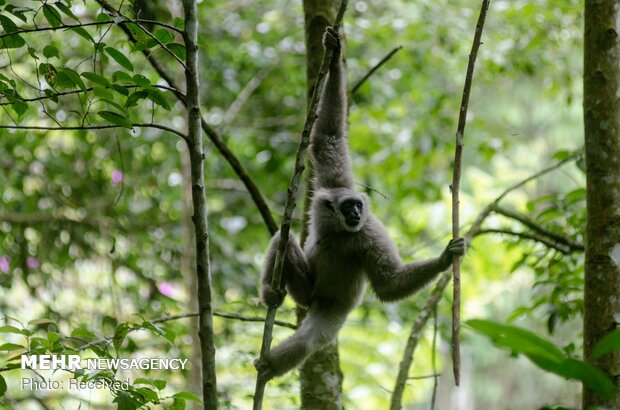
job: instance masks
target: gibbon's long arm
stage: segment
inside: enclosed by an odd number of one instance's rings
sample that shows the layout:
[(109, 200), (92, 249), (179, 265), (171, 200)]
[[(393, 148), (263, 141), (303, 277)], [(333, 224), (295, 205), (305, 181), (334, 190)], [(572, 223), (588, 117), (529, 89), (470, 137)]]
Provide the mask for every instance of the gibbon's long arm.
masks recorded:
[[(291, 232), (289, 239), (282, 275), (282, 284), (297, 303), (304, 306), (308, 306), (310, 302), (310, 298), (313, 287), (313, 278), (311, 277), (306, 258), (299, 244)], [(271, 239), (266, 255), (263, 270), (262, 278), (261, 299), (268, 306), (278, 306), (281, 304), (285, 294), (282, 290), (274, 290), (271, 286), (271, 282), (275, 261), (275, 257), (280, 238), (280, 230)]]
[(318, 110), (318, 117), (314, 125), (311, 137), (311, 151), (315, 177), (314, 188), (333, 188), (344, 187), (353, 189), (354, 180), (351, 168), (350, 159), (348, 154), (346, 116), (347, 109), (346, 80), (342, 58), (342, 49), (339, 34), (331, 28), (327, 28), (323, 41), (325, 48), (333, 50), (333, 56), (324, 88), (321, 97)]
[(372, 287), (378, 298), (386, 302), (395, 301), (410, 296), (428, 284), (437, 274), (449, 268), (452, 263), (454, 256), (462, 256), (465, 251), (465, 241), (461, 238), (450, 241), (446, 248), (439, 257), (405, 264), (401, 260), (392, 241), (386, 242), (387, 238), (383, 236), (376, 244), (373, 251), (367, 255), (366, 271)]

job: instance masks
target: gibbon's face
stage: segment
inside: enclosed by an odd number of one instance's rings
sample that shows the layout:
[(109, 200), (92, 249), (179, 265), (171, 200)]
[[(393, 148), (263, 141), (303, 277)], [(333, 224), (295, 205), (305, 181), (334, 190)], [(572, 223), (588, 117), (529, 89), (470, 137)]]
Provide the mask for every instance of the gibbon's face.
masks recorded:
[(349, 232), (357, 232), (361, 230), (365, 223), (370, 212), (368, 199), (365, 195), (346, 188), (335, 188), (337, 189), (323, 190), (315, 192), (316, 204), (314, 210), (315, 214), (313, 219), (320, 231)]
[(344, 218), (345, 225), (350, 228), (354, 228), (358, 226), (362, 218), (363, 213), (364, 209), (364, 205), (361, 199), (355, 198), (348, 198), (341, 202), (339, 210)]

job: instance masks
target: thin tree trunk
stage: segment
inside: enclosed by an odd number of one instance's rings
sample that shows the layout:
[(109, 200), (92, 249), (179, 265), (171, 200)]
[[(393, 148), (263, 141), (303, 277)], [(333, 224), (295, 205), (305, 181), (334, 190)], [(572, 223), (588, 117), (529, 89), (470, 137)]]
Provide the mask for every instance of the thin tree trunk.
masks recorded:
[(620, 409), (620, 350), (596, 359), (592, 357), (592, 348), (607, 334), (619, 327), (620, 303), (620, 97), (620, 44), (618, 36), (620, 21), (620, 0), (585, 0), (584, 72), (584, 122), (586, 157), (587, 195), (587, 220), (585, 264), (584, 325), (584, 356), (586, 360), (600, 369), (614, 381), (615, 395), (607, 401), (584, 387), (583, 394), (583, 408), (588, 409), (598, 406), (611, 409)]
[(195, 0), (183, 0), (183, 4), (185, 16), (185, 29), (184, 38), (186, 53), (186, 82), (187, 86), (186, 95), (186, 104), (188, 115), (188, 146), (190, 154), (192, 190), (193, 214), (192, 220), (194, 224), (196, 247), (196, 270), (198, 290), (199, 322), (199, 335), (201, 344), (202, 362), (202, 384), (204, 409), (213, 410), (217, 409), (217, 392), (215, 366), (215, 351), (211, 297), (211, 283), (209, 253), (208, 246), (209, 242), (204, 177), (204, 163), (205, 155), (203, 151), (198, 73), (198, 49), (197, 42), (198, 20)]

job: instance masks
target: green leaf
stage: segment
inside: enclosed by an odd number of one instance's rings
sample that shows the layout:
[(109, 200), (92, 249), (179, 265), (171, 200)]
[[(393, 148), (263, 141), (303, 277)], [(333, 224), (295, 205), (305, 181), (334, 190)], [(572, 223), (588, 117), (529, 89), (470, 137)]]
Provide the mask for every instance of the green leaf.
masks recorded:
[(1, 345), (0, 346), (0, 351), (10, 351), (22, 349), (25, 349), (25, 347), (21, 345), (13, 343), (5, 343)]
[(23, 335), (24, 334), (23, 331), (25, 329), (20, 329), (16, 327), (9, 325), (2, 325), (4, 326), (0, 326), (0, 333), (7, 333)]
[(11, 103), (11, 107), (20, 118), (22, 118), (24, 114), (28, 111), (29, 107), (25, 102), (21, 101), (15, 101)]
[(160, 106), (166, 110), (170, 112), (171, 108), (165, 96), (162, 92), (155, 88), (150, 87), (145, 89), (146, 93), (148, 94), (148, 98), (154, 102), (156, 104)]
[(161, 42), (163, 43), (167, 43), (173, 40), (174, 39), (174, 35), (168, 30), (161, 28), (157, 30), (156, 30), (154, 34), (157, 39)]
[(98, 14), (95, 19), (98, 22), (106, 22), (111, 20), (109, 15), (107, 13), (101, 12), (103, 13)]
[(46, 318), (42, 318), (38, 319), (34, 319), (29, 321), (28, 324), (29, 325), (35, 326), (47, 324), (51, 324), (56, 325), (56, 322), (53, 320)]
[(117, 403), (117, 410), (135, 410), (141, 407), (142, 403), (139, 402), (133, 398), (126, 392), (122, 391), (117, 391), (117, 395), (113, 401), (115, 403)]
[(178, 43), (168, 43), (166, 45), (169, 50), (182, 60), (184, 61), (186, 57), (185, 45)]
[(22, 37), (17, 34), (13, 34), (2, 38), (0, 40), (0, 49), (12, 49), (19, 48), (25, 45), (25, 41)]
[(162, 390), (166, 387), (167, 383), (165, 380), (156, 379), (158, 380), (154, 380), (153, 383), (154, 387), (158, 389), (158, 390)]
[(620, 348), (620, 329), (616, 329), (601, 339), (594, 347), (592, 351), (592, 357), (596, 359), (601, 357), (614, 351)]
[(43, 51), (43, 55), (47, 58), (51, 58), (55, 57), (58, 58), (59, 56), (59, 52), (57, 48), (51, 45), (48, 45), (44, 47)]
[(146, 77), (140, 74), (137, 74), (132, 77), (133, 82), (135, 82), (135, 84), (145, 87), (149, 86), (151, 84), (149, 79)]
[(123, 71), (115, 71), (112, 75), (112, 81), (116, 82), (120, 81), (127, 82), (131, 82), (133, 83), (132, 77), (130, 75)]
[[(5, 7), (6, 12), (7, 11), (21, 20), (26, 23), (27, 22), (27, 18), (24, 13), (24, 12), (29, 11), (34, 11), (30, 8), (26, 7), (17, 7), (13, 5), (10, 4)], [(4, 1), (1, 2), (4, 3)]]
[(7, 390), (7, 385), (5, 380), (1, 374), (0, 377), (0, 397), (4, 396)]
[(527, 354), (531, 354), (547, 358), (553, 361), (561, 361), (566, 357), (563, 351), (547, 340), (527, 330), (515, 326), (511, 326), (484, 320), (470, 320), (465, 323), (477, 332), (485, 335), (491, 339), (497, 346), (508, 348), (517, 353)]
[(124, 68), (130, 71), (132, 71), (135, 69), (130, 61), (123, 53), (112, 47), (106, 47), (105, 50), (110, 57), (111, 57), (120, 65)]
[(102, 85), (106, 87), (110, 87), (111, 85), (109, 81), (104, 77), (100, 75), (93, 72), (82, 72), (81, 75), (83, 77), (94, 83)]
[[(118, 125), (130, 129), (132, 128), (131, 122), (125, 117), (117, 113), (110, 111), (101, 111), (97, 114), (107, 121), (113, 124)], [(128, 331), (126, 324), (121, 324), (116, 330), (114, 337), (114, 346), (118, 349)]]
[(53, 27), (58, 27), (62, 25), (62, 21), (60, 13), (53, 7), (52, 6), (48, 4), (44, 4), (43, 7), (43, 13), (49, 24)]
[(194, 394), (190, 392), (184, 391), (177, 393), (171, 397), (176, 398), (198, 402), (202, 402), (202, 401), (199, 397)]
[(540, 368), (547, 371), (561, 376), (567, 379), (578, 380), (605, 399), (613, 395), (613, 383), (598, 369), (582, 361), (571, 358), (549, 341), (527, 330), (494, 322), (482, 320), (470, 320), (465, 323), (474, 330), (487, 336), (498, 346), (509, 348), (512, 352), (524, 355)]
[(80, 76), (75, 70), (65, 67), (61, 71), (68, 76), (71, 80), (74, 83), (82, 90), (86, 90), (86, 87), (87, 88), (85, 84), (82, 80)]
[(148, 97), (147, 93), (143, 90), (139, 90), (134, 92), (127, 98), (125, 105), (125, 107), (129, 108), (130, 107), (136, 106), (139, 100), (143, 99)]
[(55, 6), (66, 15), (77, 22), (80, 23), (80, 21), (71, 10), (69, 7), (60, 1), (59, 1), (55, 3)]
[(14, 33), (18, 31), (19, 30), (16, 24), (9, 18), (5, 16), (0, 14), (0, 23), (4, 29), (7, 33)]
[(97, 336), (94, 333), (87, 329), (83, 327), (74, 328), (70, 335), (75, 338), (85, 339), (88, 340), (93, 339)]
[(93, 43), (95, 42), (93, 38), (84, 28), (80, 27), (74, 27), (69, 29), (82, 37), (87, 40)]

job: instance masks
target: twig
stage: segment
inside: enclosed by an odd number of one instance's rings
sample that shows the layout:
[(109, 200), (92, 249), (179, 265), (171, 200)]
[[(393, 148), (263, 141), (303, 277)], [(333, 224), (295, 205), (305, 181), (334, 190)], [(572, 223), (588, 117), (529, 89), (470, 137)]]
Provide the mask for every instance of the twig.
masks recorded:
[(232, 123), (234, 118), (251, 95), (260, 85), (267, 76), (271, 70), (270, 68), (263, 68), (256, 73), (248, 83), (244, 87), (231, 104), (225, 113), (222, 122), (224, 127)]
[[(317, 117), (317, 109), (326, 75), (333, 56), (333, 50), (326, 49), (324, 53), (306, 118), (295, 160), (294, 173), (289, 184), (282, 223), (280, 229), (280, 239), (276, 253), (271, 284), (273, 289), (281, 289), (281, 281), (291, 222), (296, 203), (296, 194), (304, 168), (305, 156), (310, 140), (310, 133)], [(269, 351), (272, 339), (272, 331), (277, 307), (269, 307), (266, 318), (259, 360), (263, 360)], [(261, 410), (265, 387), (267, 382), (259, 373), (257, 377), (253, 405), (253, 410)], [(341, 24), (349, 0), (342, 0), (333, 28), (337, 31)]]
[(533, 231), (544, 237), (547, 237), (556, 243), (563, 245), (569, 251), (575, 250), (584, 251), (584, 245), (577, 243), (558, 233), (545, 228), (541, 226), (531, 219), (515, 211), (509, 210), (496, 204), (493, 207), (493, 211), (508, 218), (514, 219)]
[[(59, 127), (37, 126), (6, 125), (0, 125), (0, 129), (36, 130), (41, 131), (75, 130), (95, 130), (102, 129), (125, 128), (124, 126), (112, 124), (108, 124), (104, 125), (82, 126), (65, 126)], [(132, 123), (131, 126), (138, 128), (151, 128), (160, 129), (174, 134), (186, 140), (188, 138), (186, 134), (174, 129), (163, 125), (148, 123)]]
[[(449, 281), (451, 275), (449, 271), (446, 271), (437, 282), (433, 290), (429, 299), (422, 309), (412, 327), (399, 369), (391, 399), (390, 410), (400, 410), (402, 406), (402, 397), (406, 383), (408, 371), (413, 361), (413, 355), (422, 330), (436, 305), (439, 301), (439, 297), (443, 292)], [(570, 157), (563, 160), (552, 166), (542, 170), (525, 179), (511, 186), (504, 191), (493, 201), (480, 212), (470, 227), (465, 236), (466, 242), (470, 243), (473, 238), (481, 229), (482, 224), (492, 212), (493, 207), (507, 195), (511, 192), (521, 187), (527, 183), (540, 177), (562, 166), (568, 162), (575, 159), (579, 156), (575, 154)]]
[[(487, 11), (489, 4), (489, 0), (483, 0), (477, 24), (471, 51), (469, 57), (460, 111), (456, 136), (456, 142), (453, 177), (451, 186), (452, 198), (452, 230), (453, 238), (459, 238), (459, 192), (460, 182), (464, 131), (466, 123), (467, 111), (476, 57), (481, 41), (481, 37)], [(460, 302), (461, 297), (460, 286), (460, 257), (455, 257), (453, 263), (453, 273), (454, 281), (452, 315), (452, 348), (453, 368), (455, 383), (459, 387), (460, 381)]]
[(509, 235), (541, 243), (542, 244), (549, 248), (554, 249), (564, 254), (571, 254), (572, 249), (562, 244), (560, 244), (543, 236), (526, 232), (513, 231), (509, 229), (499, 228), (486, 228), (484, 229), (480, 229), (476, 232), (476, 236), (487, 234), (494, 234)]
[(350, 91), (351, 95), (355, 94), (359, 89), (368, 79), (371, 76), (388, 61), (392, 58), (395, 53), (402, 49), (402, 46), (398, 46), (393, 49), (374, 66), (360, 79), (353, 85)]

